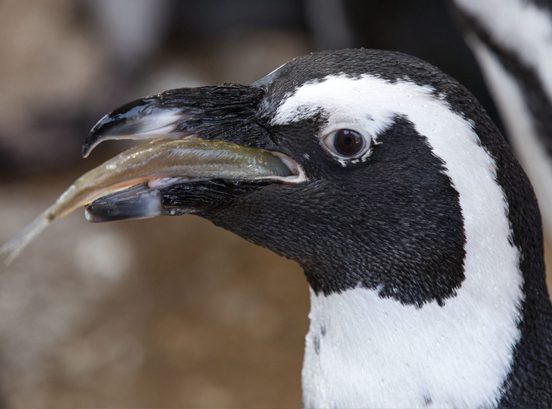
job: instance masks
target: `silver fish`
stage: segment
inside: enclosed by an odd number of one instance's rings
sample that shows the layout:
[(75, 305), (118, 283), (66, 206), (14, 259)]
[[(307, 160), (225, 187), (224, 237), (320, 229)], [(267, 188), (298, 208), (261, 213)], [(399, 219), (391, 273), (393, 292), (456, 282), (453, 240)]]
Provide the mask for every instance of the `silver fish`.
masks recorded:
[(194, 181), (221, 177), (235, 180), (284, 179), (293, 182), (293, 178), (301, 176), (294, 173), (297, 169), (290, 169), (286, 164), (286, 158), (280, 154), (261, 149), (247, 147), (223, 141), (213, 141), (189, 137), (177, 140), (159, 139), (132, 148), (123, 152), (80, 177), (48, 208), (13, 239), (0, 248), (0, 255), (4, 254), (6, 264), (11, 263), (24, 248), (53, 221), (67, 215), (79, 207), (85, 206), (104, 196), (146, 183), (154, 189), (163, 180)]

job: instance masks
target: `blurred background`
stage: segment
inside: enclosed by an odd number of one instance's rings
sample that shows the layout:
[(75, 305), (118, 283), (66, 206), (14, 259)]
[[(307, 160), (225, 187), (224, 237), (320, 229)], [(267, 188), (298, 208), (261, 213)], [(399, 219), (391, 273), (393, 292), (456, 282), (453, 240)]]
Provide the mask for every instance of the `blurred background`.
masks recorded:
[[(193, 216), (104, 224), (87, 224), (78, 212), (52, 226), (8, 268), (0, 267), (0, 407), (98, 407), (291, 408), (300, 406), (300, 372), (308, 309), (308, 288), (298, 266)], [(50, 204), (76, 177), (122, 149), (121, 143), (102, 144), (89, 159), (81, 160), (79, 148), (89, 128), (105, 113), (130, 100), (172, 88), (229, 82), (250, 83), (293, 57), (315, 50), (359, 46), (406, 51), (432, 62), (467, 86), (501, 126), (476, 64), (452, 20), (445, 1), (429, 0), (422, 6), (412, 1), (296, 0), (184, 0), (0, 0), (0, 242), (6, 241)]]

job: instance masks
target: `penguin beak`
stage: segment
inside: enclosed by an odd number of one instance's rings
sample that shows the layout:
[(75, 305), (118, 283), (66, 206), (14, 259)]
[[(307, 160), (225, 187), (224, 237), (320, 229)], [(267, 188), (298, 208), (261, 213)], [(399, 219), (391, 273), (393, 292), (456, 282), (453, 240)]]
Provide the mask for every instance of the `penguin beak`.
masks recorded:
[(177, 139), (192, 135), (198, 135), (207, 139), (222, 139), (251, 146), (263, 146), (270, 143), (270, 139), (257, 123), (255, 116), (264, 93), (261, 88), (232, 84), (225, 84), (221, 86), (210, 86), (169, 90), (159, 94), (139, 99), (126, 104), (106, 115), (94, 126), (85, 140), (82, 149), (82, 156), (86, 158), (99, 143), (109, 140), (149, 140), (158, 138)]
[[(269, 183), (300, 183), (306, 181), (306, 176), (300, 165), (289, 156), (279, 151), (264, 126), (260, 125), (256, 117), (259, 103), (264, 93), (260, 88), (229, 84), (223, 86), (180, 89), (167, 91), (161, 94), (140, 99), (127, 104), (106, 115), (92, 128), (82, 147), (82, 155), (86, 158), (98, 144), (108, 140), (167, 140), (158, 145), (164, 148), (151, 152), (156, 155), (155, 166), (162, 169), (146, 169), (151, 175), (162, 174), (162, 178), (152, 178), (147, 182), (129, 186), (125, 189), (96, 199), (86, 207), (85, 213), (87, 220), (94, 222), (153, 217), (160, 215), (175, 215), (204, 212), (221, 206)], [(183, 140), (170, 143), (177, 146), (178, 163), (184, 165), (167, 174), (166, 164), (174, 162), (175, 150), (165, 149), (170, 140)], [(198, 146), (198, 138), (202, 150), (200, 154), (189, 146)], [(182, 172), (183, 168), (188, 169), (193, 168), (193, 174)], [(130, 160), (133, 169), (140, 165)]]

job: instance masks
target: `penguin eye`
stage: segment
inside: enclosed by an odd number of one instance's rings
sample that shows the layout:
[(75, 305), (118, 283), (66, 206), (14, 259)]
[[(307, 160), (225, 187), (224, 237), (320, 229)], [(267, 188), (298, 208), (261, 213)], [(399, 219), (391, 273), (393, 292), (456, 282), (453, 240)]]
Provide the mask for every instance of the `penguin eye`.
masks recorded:
[(351, 129), (339, 129), (328, 134), (323, 140), (325, 147), (333, 154), (342, 159), (352, 159), (360, 157), (368, 151), (371, 145), (371, 139), (367, 140), (363, 135), (356, 131)]

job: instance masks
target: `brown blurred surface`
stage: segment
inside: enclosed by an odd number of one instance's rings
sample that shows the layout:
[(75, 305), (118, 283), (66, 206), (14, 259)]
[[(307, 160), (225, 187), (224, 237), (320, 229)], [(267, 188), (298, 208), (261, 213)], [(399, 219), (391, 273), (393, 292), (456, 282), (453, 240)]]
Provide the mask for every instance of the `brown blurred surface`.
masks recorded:
[[(2, 357), (2, 387), (13, 407), (256, 407), (298, 407), (300, 402), (300, 374), (303, 340), (307, 324), (307, 286), (298, 266), (195, 217), (162, 218), (145, 221), (92, 225), (75, 214), (53, 226), (10, 267), (0, 274), (0, 310)], [(5, 224), (0, 232), (0, 242), (45, 207), (77, 173), (56, 175), (45, 182), (43, 177), (0, 186), (0, 207)]]

